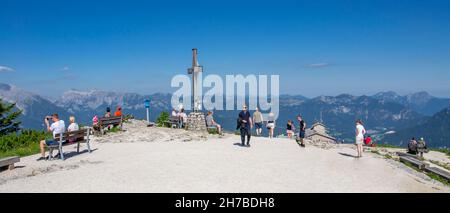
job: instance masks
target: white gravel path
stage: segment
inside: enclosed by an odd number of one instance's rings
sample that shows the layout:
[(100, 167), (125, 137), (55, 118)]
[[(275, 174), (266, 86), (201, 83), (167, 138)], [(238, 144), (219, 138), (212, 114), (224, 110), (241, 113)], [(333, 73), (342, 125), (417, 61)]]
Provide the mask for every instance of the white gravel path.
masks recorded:
[[(282, 139), (252, 138), (252, 146), (249, 148), (233, 145), (240, 141), (238, 136), (230, 135), (223, 138), (214, 137), (207, 140), (193, 140), (185, 143), (178, 140), (162, 142), (163, 141), (124, 143), (93, 142), (92, 147), (96, 151), (72, 156), (63, 162), (59, 160), (35, 162), (38, 155), (22, 158), (16, 170), (0, 172), (0, 192), (450, 192), (449, 188), (393, 161), (384, 159), (373, 154), (367, 154), (361, 160), (348, 156), (354, 154), (354, 150), (346, 146), (335, 149), (326, 150), (310, 146), (305, 149), (301, 148), (292, 140)], [(140, 135), (148, 133), (148, 129), (142, 129)], [(74, 150), (73, 146), (66, 151)], [(155, 128), (151, 131), (161, 131)]]

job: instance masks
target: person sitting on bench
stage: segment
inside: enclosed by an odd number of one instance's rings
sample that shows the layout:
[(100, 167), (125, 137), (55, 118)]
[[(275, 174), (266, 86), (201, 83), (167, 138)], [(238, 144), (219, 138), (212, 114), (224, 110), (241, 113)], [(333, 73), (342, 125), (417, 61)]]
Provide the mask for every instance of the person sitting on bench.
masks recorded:
[[(75, 122), (75, 118), (74, 116), (70, 116), (69, 118), (70, 124), (68, 128), (67, 127), (67, 132), (71, 132), (78, 131), (79, 129), (79, 125)], [(79, 141), (84, 140), (84, 137), (80, 137), (78, 138), (71, 138), (66, 142), (73, 143)]]
[(207, 127), (216, 127), (218, 131), (218, 134), (221, 134), (221, 126), (217, 123), (215, 121), (213, 117), (213, 113), (212, 111), (208, 111), (206, 118), (205, 117), (206, 121)]
[(114, 116), (118, 117), (121, 116), (122, 116), (122, 110), (120, 106), (117, 106), (117, 108), (114, 114)]
[(415, 155), (417, 154), (417, 142), (413, 136), (412, 138), (408, 144), (408, 149), (407, 153)]
[[(44, 120), (45, 123), (47, 128), (47, 131), (52, 132), (53, 132), (53, 139), (51, 140), (44, 140), (40, 141), (40, 145), (41, 157), (36, 160), (39, 160), (37, 161), (46, 159), (45, 156), (45, 146), (58, 145), (59, 145), (59, 142), (55, 140), (56, 136), (60, 134), (65, 132), (65, 124), (63, 120), (60, 120), (58, 114), (57, 115), (56, 113), (51, 116), (46, 116)], [(49, 122), (50, 118), (53, 122), (50, 126)]]

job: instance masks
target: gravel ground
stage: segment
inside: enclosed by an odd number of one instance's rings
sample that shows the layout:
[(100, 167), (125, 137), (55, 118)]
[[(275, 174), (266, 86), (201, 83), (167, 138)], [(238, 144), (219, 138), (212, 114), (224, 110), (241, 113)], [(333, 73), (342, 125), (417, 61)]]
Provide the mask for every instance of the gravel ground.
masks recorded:
[(163, 128), (147, 127), (142, 122), (135, 121), (125, 125), (125, 132), (115, 133), (99, 138), (94, 138), (92, 143), (93, 153), (72, 154), (76, 146), (67, 146), (68, 157), (65, 161), (57, 160), (36, 162), (37, 155), (22, 158), (15, 170), (0, 172), (0, 192), (446, 192), (450, 192), (449, 188), (392, 160), (388, 160), (374, 154), (367, 153), (364, 157), (359, 159), (352, 157), (356, 151), (349, 146), (341, 146), (331, 149), (323, 149), (311, 146), (300, 148), (293, 140), (253, 137), (251, 148), (238, 146), (240, 138), (234, 135), (228, 135), (221, 137)]

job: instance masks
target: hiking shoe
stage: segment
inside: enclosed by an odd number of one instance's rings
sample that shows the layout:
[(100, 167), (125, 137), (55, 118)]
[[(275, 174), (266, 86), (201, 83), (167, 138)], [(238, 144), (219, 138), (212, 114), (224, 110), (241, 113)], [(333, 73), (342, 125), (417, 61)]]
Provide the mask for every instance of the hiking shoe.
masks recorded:
[(300, 144), (301, 147), (305, 147), (305, 145), (304, 144)]
[(247, 147), (250, 147), (250, 145), (251, 144), (247, 143)]

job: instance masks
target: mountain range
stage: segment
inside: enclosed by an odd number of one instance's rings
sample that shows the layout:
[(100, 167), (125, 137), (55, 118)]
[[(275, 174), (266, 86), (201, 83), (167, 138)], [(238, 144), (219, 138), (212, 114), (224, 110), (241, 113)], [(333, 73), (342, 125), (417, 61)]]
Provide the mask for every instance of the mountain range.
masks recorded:
[[(321, 121), (327, 125), (329, 133), (341, 141), (349, 142), (353, 141), (355, 119), (361, 118), (364, 122), (369, 134), (382, 141), (386, 135), (387, 142), (402, 145), (407, 138), (408, 133), (424, 125), (437, 125), (434, 120), (447, 119), (441, 111), (450, 105), (450, 99), (434, 97), (425, 92), (420, 92), (403, 96), (399, 95), (394, 92), (381, 92), (371, 96), (356, 96), (345, 94), (334, 96), (320, 96), (313, 98), (309, 98), (299, 95), (279, 95), (280, 111), (277, 123), (276, 133), (284, 134), (287, 120), (295, 120), (297, 113), (302, 115), (310, 127), (315, 121)], [(103, 115), (107, 106), (113, 110), (118, 105), (122, 106), (125, 114), (131, 114), (137, 118), (144, 119), (146, 114), (142, 100), (151, 99), (150, 119), (154, 121), (160, 113), (171, 109), (171, 94), (157, 93), (149, 95), (142, 95), (135, 93), (96, 91), (97, 90), (87, 91), (70, 90), (63, 93), (62, 97), (52, 100), (22, 89), (12, 85), (0, 83), (0, 97), (4, 101), (17, 104), (17, 108), (25, 110), (21, 118), (23, 128), (43, 129), (43, 120), (45, 116), (54, 113), (60, 114), (66, 121), (69, 115), (75, 115), (80, 124), (90, 125), (93, 115)], [(237, 110), (230, 111), (216, 111), (214, 117), (227, 131), (234, 131), (236, 122)], [(433, 146), (448, 146), (447, 140), (438, 136), (433, 136)], [(431, 138), (429, 134), (422, 135)]]

